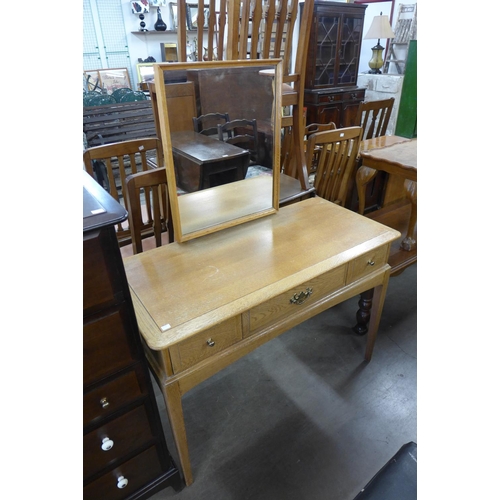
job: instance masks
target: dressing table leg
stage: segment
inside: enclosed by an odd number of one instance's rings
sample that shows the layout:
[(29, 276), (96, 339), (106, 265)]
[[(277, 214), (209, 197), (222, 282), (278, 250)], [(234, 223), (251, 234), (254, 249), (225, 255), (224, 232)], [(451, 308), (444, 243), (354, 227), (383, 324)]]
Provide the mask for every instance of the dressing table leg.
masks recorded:
[(359, 335), (365, 335), (367, 332), (371, 314), (372, 302), (374, 293), (374, 289), (370, 289), (360, 294), (360, 299), (358, 303), (359, 308), (356, 314), (356, 318), (357, 324), (353, 327), (353, 331)]
[(365, 351), (365, 360), (370, 362), (377, 334), (387, 290), (390, 274), (390, 267), (385, 272), (382, 284), (371, 290), (373, 298), (372, 305), (371, 314), (368, 331), (366, 348)]
[(193, 483), (193, 479), (188, 449), (187, 440), (183, 414), (180, 388), (178, 382), (166, 384), (163, 388), (165, 401), (171, 427), (176, 447), (179, 455), (180, 464), (187, 487)]

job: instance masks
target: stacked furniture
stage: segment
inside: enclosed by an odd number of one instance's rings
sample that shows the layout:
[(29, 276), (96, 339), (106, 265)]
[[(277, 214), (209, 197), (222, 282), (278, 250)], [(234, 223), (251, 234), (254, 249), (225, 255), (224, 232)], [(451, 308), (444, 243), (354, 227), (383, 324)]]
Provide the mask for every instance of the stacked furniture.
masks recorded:
[(144, 499), (169, 485), (178, 490), (182, 487), (181, 479), (167, 448), (151, 381), (140, 338), (116, 235), (115, 224), (127, 218), (127, 212), (84, 171), (83, 258), (83, 481), (83, 499), (130, 500)]

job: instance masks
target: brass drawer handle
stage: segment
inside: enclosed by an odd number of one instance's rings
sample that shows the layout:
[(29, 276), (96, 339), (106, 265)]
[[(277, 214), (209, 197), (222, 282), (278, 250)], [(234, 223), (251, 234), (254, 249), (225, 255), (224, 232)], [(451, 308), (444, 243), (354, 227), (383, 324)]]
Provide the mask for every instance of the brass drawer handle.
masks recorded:
[(213, 341), (210, 337), (207, 341), (207, 345), (210, 347), (216, 346), (215, 345), (215, 341)]
[(312, 294), (313, 290), (313, 289), (308, 287), (305, 292), (303, 290), (299, 293), (294, 294), (290, 300), (290, 304), (291, 303), (299, 305), (305, 302), (306, 299)]
[(368, 265), (373, 266), (375, 265), (375, 262), (373, 260), (369, 260), (368, 263)]

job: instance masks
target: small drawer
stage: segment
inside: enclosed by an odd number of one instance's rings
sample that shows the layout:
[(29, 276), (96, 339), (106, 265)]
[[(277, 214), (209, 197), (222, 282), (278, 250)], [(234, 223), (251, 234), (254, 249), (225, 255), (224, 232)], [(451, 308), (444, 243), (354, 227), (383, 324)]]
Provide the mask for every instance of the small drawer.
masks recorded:
[(320, 93), (318, 102), (322, 104), (326, 103), (341, 102), (343, 99), (343, 94), (339, 93), (335, 94), (321, 94)]
[(130, 453), (153, 438), (148, 419), (144, 406), (141, 406), (120, 417), (115, 419), (83, 437), (83, 467), (84, 479), (102, 469), (112, 461)]
[(178, 373), (183, 370), (194, 365), (199, 362), (210, 357), (219, 352), (234, 344), (242, 339), (241, 319), (239, 315), (216, 326), (195, 335), (186, 340), (175, 345), (169, 349), (173, 369), (174, 373)]
[(366, 253), (350, 262), (347, 275), (347, 284), (348, 284), (362, 278), (385, 265), (387, 261), (389, 247), (386, 245)]
[(130, 319), (125, 307), (123, 307), (97, 319), (95, 317), (83, 324), (83, 379), (84, 385), (88, 384), (99, 379), (131, 364), (134, 360), (129, 344), (127, 336), (127, 331)]
[(104, 417), (116, 411), (127, 404), (142, 396), (142, 394), (136, 372), (131, 371), (85, 394), (83, 398), (83, 422), (84, 426), (98, 418)]
[(137, 456), (117, 467), (112, 471), (87, 485), (83, 489), (83, 500), (90, 500), (103, 499), (110, 500), (122, 500), (129, 497), (135, 492), (157, 478), (162, 474), (162, 470), (157, 451), (155, 447), (151, 447)]
[(342, 94), (342, 99), (343, 101), (356, 100), (364, 100), (365, 90), (360, 90), (356, 91), (352, 90), (354, 91), (347, 91)]
[(297, 287), (277, 296), (254, 308), (250, 312), (250, 320), (249, 328), (250, 334), (275, 322), (293, 314), (306, 310), (321, 299), (344, 286), (346, 270), (345, 265), (327, 272)]

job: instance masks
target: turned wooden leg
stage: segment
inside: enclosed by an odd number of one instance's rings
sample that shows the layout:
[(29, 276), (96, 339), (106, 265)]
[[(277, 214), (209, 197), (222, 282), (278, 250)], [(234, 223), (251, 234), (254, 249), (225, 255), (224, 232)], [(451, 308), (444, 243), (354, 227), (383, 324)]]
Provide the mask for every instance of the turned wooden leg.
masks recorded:
[(364, 215), (366, 200), (366, 187), (369, 182), (374, 178), (377, 173), (377, 170), (365, 166), (361, 166), (356, 173), (356, 184), (359, 202), (358, 214)]
[(401, 244), (400, 248), (404, 250), (409, 251), (415, 248), (416, 243), (415, 234), (415, 228), (417, 220), (417, 182), (409, 180), (406, 180), (404, 185), (406, 197), (411, 203), (411, 210), (409, 223), (407, 233)]
[(357, 324), (353, 327), (353, 331), (359, 335), (363, 335), (367, 333), (368, 329), (368, 324), (370, 320), (372, 301), (374, 293), (374, 289), (370, 289), (360, 294), (360, 299), (358, 303), (359, 309), (356, 314)]
[(178, 383), (172, 383), (163, 387), (163, 391), (171, 428), (179, 457), (181, 469), (187, 486), (193, 483), (193, 479), (187, 444), (187, 438), (184, 421), (180, 389)]

